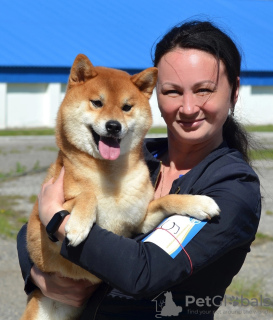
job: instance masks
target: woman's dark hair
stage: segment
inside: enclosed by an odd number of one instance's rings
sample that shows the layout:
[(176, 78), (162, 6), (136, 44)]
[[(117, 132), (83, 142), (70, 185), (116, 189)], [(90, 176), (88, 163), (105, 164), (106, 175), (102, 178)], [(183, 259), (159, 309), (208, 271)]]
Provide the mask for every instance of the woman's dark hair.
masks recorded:
[[(224, 63), (228, 79), (232, 89), (231, 98), (231, 102), (235, 105), (234, 101), (241, 69), (241, 55), (235, 44), (231, 38), (217, 27), (208, 21), (194, 21), (187, 22), (173, 28), (158, 42), (155, 48), (153, 63), (157, 66), (161, 58), (167, 53), (177, 48), (188, 49), (198, 49), (212, 54), (218, 60), (218, 70), (220, 61)], [(232, 114), (227, 117), (223, 127), (223, 137), (231, 148), (235, 148), (241, 152), (245, 160), (249, 163), (250, 161), (249, 157), (250, 139), (249, 135), (244, 129), (234, 118)]]

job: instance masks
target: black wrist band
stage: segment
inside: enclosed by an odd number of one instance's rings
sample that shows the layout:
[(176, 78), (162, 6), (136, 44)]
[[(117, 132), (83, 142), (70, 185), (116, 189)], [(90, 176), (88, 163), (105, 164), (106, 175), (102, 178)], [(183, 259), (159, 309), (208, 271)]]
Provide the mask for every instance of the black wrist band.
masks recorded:
[(46, 227), (46, 231), (50, 240), (54, 242), (55, 242), (59, 241), (55, 235), (54, 234), (56, 233), (60, 226), (66, 216), (70, 214), (67, 210), (62, 210), (58, 212), (54, 214), (54, 215)]

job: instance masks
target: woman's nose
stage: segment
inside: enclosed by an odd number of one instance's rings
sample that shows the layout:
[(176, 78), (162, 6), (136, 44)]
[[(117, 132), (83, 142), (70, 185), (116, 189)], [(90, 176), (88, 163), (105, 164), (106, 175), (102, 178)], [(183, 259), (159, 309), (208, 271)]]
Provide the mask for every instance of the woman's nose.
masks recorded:
[(191, 114), (195, 113), (198, 109), (196, 102), (193, 95), (189, 93), (184, 93), (182, 98), (181, 101), (181, 105), (179, 109), (180, 112), (186, 114)]

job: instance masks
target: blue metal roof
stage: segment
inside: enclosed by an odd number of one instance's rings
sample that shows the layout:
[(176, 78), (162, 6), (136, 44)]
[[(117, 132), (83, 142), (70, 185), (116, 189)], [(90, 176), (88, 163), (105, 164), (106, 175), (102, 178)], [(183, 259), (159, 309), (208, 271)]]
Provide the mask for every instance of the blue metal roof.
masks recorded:
[(154, 42), (172, 26), (186, 19), (194, 18), (211, 20), (228, 32), (244, 51), (243, 70), (254, 72), (269, 72), (273, 80), (273, 0), (140, 0), (136, 1), (118, 0), (62, 0), (2, 0), (0, 10), (0, 37), (1, 41), (0, 58), (0, 66), (7, 71), (6, 67), (70, 68), (78, 52), (87, 55), (94, 65), (101, 65), (129, 70), (138, 70), (151, 66), (151, 49)]

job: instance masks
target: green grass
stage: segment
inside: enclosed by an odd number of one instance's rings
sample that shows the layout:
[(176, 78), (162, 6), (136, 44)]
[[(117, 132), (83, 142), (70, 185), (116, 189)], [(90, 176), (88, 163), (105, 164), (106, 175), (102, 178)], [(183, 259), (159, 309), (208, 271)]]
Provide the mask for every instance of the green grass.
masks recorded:
[(148, 133), (151, 134), (160, 134), (165, 133), (163, 134), (167, 133), (167, 127), (152, 127), (149, 131)]
[(23, 129), (12, 129), (0, 130), (0, 136), (25, 136), (36, 135), (40, 136), (45, 135), (54, 135), (55, 133), (55, 129), (49, 128), (33, 128), (27, 129), (21, 128)]
[(262, 279), (259, 279), (255, 281), (249, 282), (251, 281), (246, 281), (245, 279), (241, 279), (235, 278), (227, 289), (226, 294), (230, 295), (234, 295), (238, 296), (242, 295), (247, 298), (253, 298), (258, 297), (262, 293), (264, 284)]
[(269, 124), (270, 125), (249, 125), (245, 126), (245, 129), (249, 132), (273, 132), (273, 125)]
[(15, 169), (11, 169), (9, 172), (5, 173), (4, 173), (0, 171), (0, 179), (3, 179), (11, 177), (15, 175), (19, 175), (25, 173), (27, 170), (26, 166), (22, 165), (19, 161), (18, 163), (17, 161)]
[(27, 170), (26, 166), (22, 165), (20, 162), (16, 162), (16, 168), (15, 173), (20, 174), (26, 172), (26, 168)]
[(12, 208), (17, 204), (18, 204), (18, 200), (23, 199), (25, 199), (23, 197), (18, 195), (13, 195), (15, 196), (0, 196), (0, 234), (5, 237), (15, 239), (22, 224), (26, 222), (26, 218), (22, 216), (22, 212), (20, 211), (16, 211)]
[[(232, 282), (230, 286), (226, 289), (226, 294), (235, 305), (246, 305), (247, 301), (245, 300), (241, 300), (241, 298), (249, 300), (249, 303), (253, 303), (252, 306), (262, 311), (267, 311), (271, 313), (273, 312), (273, 304), (272, 299), (273, 297), (269, 295), (264, 292), (264, 283), (263, 279), (258, 279), (250, 281), (247, 279), (241, 279), (235, 277)], [(259, 305), (260, 302), (263, 305)], [(257, 301), (258, 303), (259, 306), (257, 306)], [(263, 299), (263, 301), (260, 300)]]
[(16, 149), (11, 149), (9, 152), (9, 153), (14, 154), (19, 154), (22, 152), (20, 150)]
[(52, 146), (46, 146), (39, 148), (38, 151), (50, 151), (55, 152), (59, 150), (58, 147)]
[(31, 195), (29, 198), (29, 202), (34, 204), (35, 203), (37, 199), (37, 195)]
[(251, 150), (250, 153), (250, 158), (253, 160), (273, 160), (273, 149), (265, 149), (263, 150)]
[(23, 165), (19, 162), (16, 163), (15, 169), (10, 169), (10, 171), (8, 172), (1, 172), (0, 170), (0, 180), (3, 180), (11, 178), (15, 176), (22, 175), (28, 172), (34, 172), (43, 169), (40, 165), (40, 163), (38, 159), (30, 170), (24, 165)]
[(39, 160), (37, 160), (34, 165), (32, 170), (34, 170), (35, 171), (40, 169), (41, 167), (40, 168), (40, 164)]
[(273, 241), (273, 237), (266, 234), (260, 233), (262, 232), (257, 232), (255, 238), (255, 240), (252, 244), (253, 246), (260, 245), (267, 242)]

